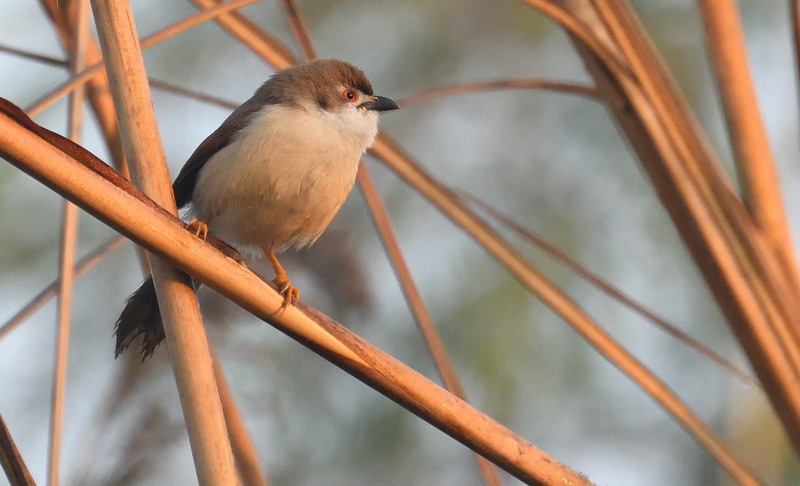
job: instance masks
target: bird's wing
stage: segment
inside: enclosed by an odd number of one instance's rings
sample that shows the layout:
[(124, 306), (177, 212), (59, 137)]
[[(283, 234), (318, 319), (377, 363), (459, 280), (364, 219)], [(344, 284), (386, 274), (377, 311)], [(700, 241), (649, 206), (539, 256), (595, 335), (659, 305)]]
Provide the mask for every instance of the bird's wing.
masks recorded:
[(198, 176), (207, 161), (218, 152), (230, 143), (237, 132), (245, 126), (249, 120), (250, 116), (261, 107), (257, 104), (249, 101), (236, 110), (211, 134), (200, 144), (187, 161), (173, 183), (173, 189), (177, 207), (182, 208), (191, 201)]

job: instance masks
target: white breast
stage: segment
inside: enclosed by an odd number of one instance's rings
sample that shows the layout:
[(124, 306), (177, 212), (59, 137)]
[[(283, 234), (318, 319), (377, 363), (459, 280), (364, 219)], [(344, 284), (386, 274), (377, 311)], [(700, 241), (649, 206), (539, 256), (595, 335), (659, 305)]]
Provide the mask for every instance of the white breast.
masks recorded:
[(290, 107), (269, 104), (255, 115), (248, 126), (236, 135), (235, 140), (208, 160), (199, 174), (192, 201), (195, 216), (208, 223), (210, 232), (242, 250), (279, 250), (292, 246), (303, 246), (313, 243), (327, 226), (346, 198), (353, 186), (360, 158), (375, 138), (377, 131), (377, 114), (350, 107), (342, 113), (323, 112), (313, 107)]

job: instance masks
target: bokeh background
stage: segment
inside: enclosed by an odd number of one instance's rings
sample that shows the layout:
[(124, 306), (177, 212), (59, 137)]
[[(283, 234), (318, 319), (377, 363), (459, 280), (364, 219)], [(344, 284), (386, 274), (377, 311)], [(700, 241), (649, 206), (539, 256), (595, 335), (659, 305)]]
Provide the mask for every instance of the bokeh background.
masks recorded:
[[(732, 361), (748, 366), (670, 221), (601, 103), (572, 95), (532, 90), (505, 90), (443, 98), (385, 114), (381, 125), (430, 173), (451, 186), (483, 198)], [(725, 484), (726, 476), (702, 449), (656, 405), (429, 204), (375, 160), (367, 158), (413, 274), (438, 325), (472, 404), (598, 484), (631, 485)], [(313, 484), (462, 485), (480, 483), (471, 453), (456, 442), (273, 329), (204, 290), (201, 303), (210, 333), (272, 484)], [(300, 3), (321, 56), (342, 58), (363, 67), (379, 94), (399, 99), (430, 87), (456, 82), (526, 76), (590, 82), (565, 33), (542, 15), (518, 1), (346, 1)], [(130, 242), (76, 282), (62, 461), (64, 484), (190, 484), (196, 481), (177, 395), (164, 347), (144, 365), (113, 357), (112, 327), (126, 297), (143, 278)], [(798, 484), (800, 469), (763, 395), (659, 331), (511, 233), (504, 233), (520, 250), (663, 379), (770, 484)], [(437, 377), (358, 193), (354, 191), (330, 230), (314, 248), (286, 256), (288, 270), (304, 299), (429, 377)], [(795, 243), (800, 240), (797, 96), (787, 1), (740, 2), (754, 79), (777, 163)], [(9, 164), (0, 164), (0, 321), (5, 321), (57, 275), (60, 198)], [(56, 305), (50, 303), (0, 343), (0, 410), (37, 482), (45, 480)], [(272, 70), (213, 23), (205, 23), (144, 52), (149, 76), (237, 102), (245, 101)], [(631, 1), (731, 174), (735, 178), (694, 2), (687, 0)], [(215, 106), (155, 89), (152, 96), (172, 174), (176, 174), (189, 154), (230, 112)], [(36, 2), (0, 1), (0, 44), (63, 58), (54, 30)], [(67, 77), (65, 70), (0, 53), (0, 95), (24, 107)], [(188, 2), (132, 1), (141, 37), (196, 11)], [(266, 1), (243, 10), (261, 26), (294, 47), (278, 2)], [(80, 256), (114, 235), (108, 228), (82, 212), (80, 223)], [(38, 123), (64, 133), (67, 107), (63, 101), (35, 118)], [(84, 145), (102, 158), (108, 157), (92, 121), (87, 121)]]

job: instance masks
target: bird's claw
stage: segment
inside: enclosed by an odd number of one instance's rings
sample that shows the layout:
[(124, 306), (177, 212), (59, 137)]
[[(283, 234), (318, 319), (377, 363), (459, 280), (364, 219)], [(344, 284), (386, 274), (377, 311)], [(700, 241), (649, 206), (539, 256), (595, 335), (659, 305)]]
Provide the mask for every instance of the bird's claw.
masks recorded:
[(273, 284), (277, 287), (277, 291), (283, 298), (283, 303), (281, 304), (281, 308), (285, 308), (291, 304), (295, 304), (299, 299), (299, 289), (292, 287), (288, 278), (278, 276), (273, 280)]
[(196, 218), (192, 218), (187, 224), (186, 222), (185, 228), (189, 230), (194, 232), (195, 236), (205, 241), (208, 235), (208, 225), (204, 222)]

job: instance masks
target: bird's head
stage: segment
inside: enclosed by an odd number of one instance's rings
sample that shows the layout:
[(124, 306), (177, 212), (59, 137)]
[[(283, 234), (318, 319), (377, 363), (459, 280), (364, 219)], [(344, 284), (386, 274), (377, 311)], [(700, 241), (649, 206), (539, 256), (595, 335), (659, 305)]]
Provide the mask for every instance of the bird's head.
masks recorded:
[(400, 108), (393, 100), (374, 94), (371, 84), (363, 72), (358, 68), (344, 61), (329, 59), (319, 59), (294, 66), (279, 72), (269, 79), (261, 89), (266, 104), (277, 104), (300, 109), (319, 117), (334, 126), (346, 136), (350, 135), (365, 139), (366, 145), (371, 145), (377, 132), (378, 112)]

